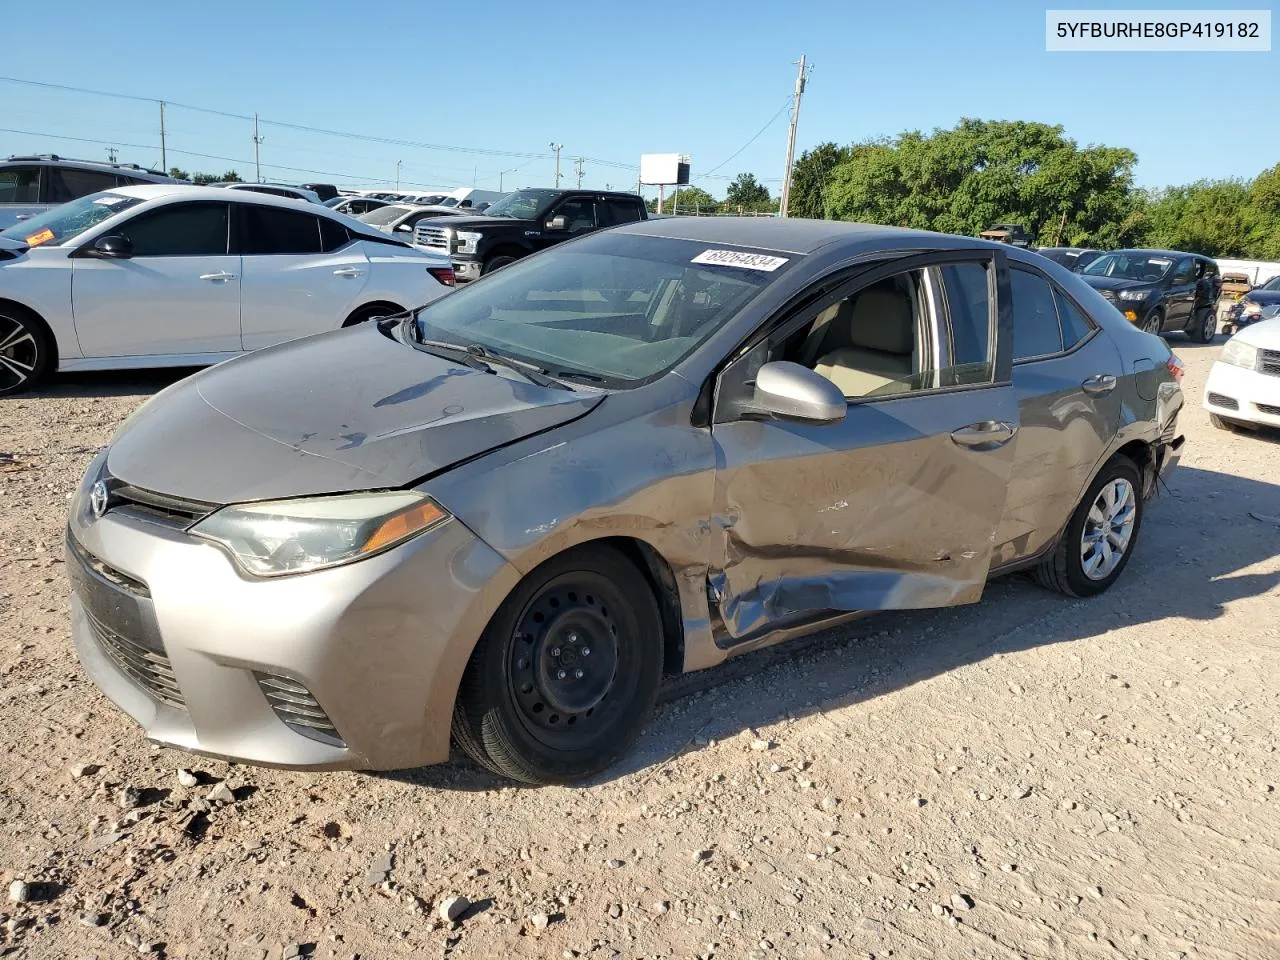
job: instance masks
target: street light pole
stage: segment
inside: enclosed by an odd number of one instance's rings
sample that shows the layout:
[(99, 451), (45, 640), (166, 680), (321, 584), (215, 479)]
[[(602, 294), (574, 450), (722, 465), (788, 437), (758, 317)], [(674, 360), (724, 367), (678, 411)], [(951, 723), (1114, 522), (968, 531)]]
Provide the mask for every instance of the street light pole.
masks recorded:
[(398, 191), (400, 187), (402, 160), (398, 160), (396, 163), (396, 190)]

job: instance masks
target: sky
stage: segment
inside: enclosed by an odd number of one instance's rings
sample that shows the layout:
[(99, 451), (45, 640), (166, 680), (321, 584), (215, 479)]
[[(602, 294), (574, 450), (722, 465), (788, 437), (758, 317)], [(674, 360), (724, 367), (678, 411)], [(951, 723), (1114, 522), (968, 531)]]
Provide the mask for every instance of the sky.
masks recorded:
[[(126, 94), (141, 100), (126, 100), (0, 81), (0, 156), (34, 152), (97, 159), (114, 143), (120, 161), (160, 165), (159, 100), (166, 100), (166, 160), (187, 171), (254, 173), (253, 121), (191, 110), (184, 104), (245, 117), (260, 114), (262, 180), (348, 184), (499, 188), (552, 185), (555, 164), (549, 144), (560, 143), (563, 185), (575, 184), (574, 158), (582, 156), (584, 187), (634, 188), (641, 153), (688, 153), (694, 182), (719, 197), (735, 174), (750, 171), (776, 194), (785, 164), (788, 109), (800, 54), (813, 65), (798, 120), (797, 157), (808, 146), (952, 126), (962, 117), (1059, 123), (1077, 143), (1128, 147), (1138, 154), (1138, 185), (1156, 187), (1207, 178), (1250, 177), (1280, 161), (1280, 124), (1273, 123), (1280, 86), (1279, 53), (1048, 53), (1045, 48), (1045, 10), (1069, 6), (1014, 0), (896, 0), (872, 3), (856, 0), (594, 2), (522, 3), (500, 0), (449, 9), (419, 0), (271, 3), (223, 0), (210, 15), (194, 4), (153, 6), (62, 0), (53, 7), (35, 3), (6, 4), (2, 77)], [(1249, 3), (1166, 3), (1154, 9), (1248, 7)], [(346, 137), (302, 131), (280, 123), (354, 134)], [(50, 9), (61, 26), (51, 32)]]

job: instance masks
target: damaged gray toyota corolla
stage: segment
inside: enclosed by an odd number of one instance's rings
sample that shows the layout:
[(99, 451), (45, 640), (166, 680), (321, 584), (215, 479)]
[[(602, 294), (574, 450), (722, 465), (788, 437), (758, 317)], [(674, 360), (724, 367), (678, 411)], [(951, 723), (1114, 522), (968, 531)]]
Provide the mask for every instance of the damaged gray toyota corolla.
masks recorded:
[(1025, 567), (1068, 596), (1096, 595), (1116, 580), (1133, 553), (1146, 501), (1179, 454), (1180, 364), (1161, 339), (1138, 331), (1079, 277), (1034, 254), (965, 238), (829, 222), (671, 218), (596, 233), (516, 263), (411, 315), (285, 344), (216, 367), (169, 387), (139, 410), (90, 466), (71, 509), (68, 539), (75, 641), (86, 671), (155, 741), (251, 763), (314, 768), (403, 768), (446, 760), (451, 735), (474, 760), (521, 782), (571, 781), (605, 769), (637, 737), (664, 675), (703, 669), (736, 654), (864, 612), (976, 602), (990, 576)]

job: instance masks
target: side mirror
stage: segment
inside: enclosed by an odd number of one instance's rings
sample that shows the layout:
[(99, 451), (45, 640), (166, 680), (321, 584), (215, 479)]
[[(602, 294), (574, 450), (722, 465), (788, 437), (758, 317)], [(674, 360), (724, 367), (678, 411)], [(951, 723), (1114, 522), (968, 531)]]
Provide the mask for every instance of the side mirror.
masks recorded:
[(129, 259), (133, 254), (133, 246), (131, 241), (126, 237), (118, 235), (110, 235), (99, 238), (93, 245), (92, 252), (94, 256), (107, 259)]
[(407, 224), (400, 224), (395, 228), (397, 232), (410, 232), (414, 229), (412, 225), (405, 223)]
[(763, 365), (756, 374), (754, 395), (752, 405), (754, 411), (786, 419), (828, 424), (841, 422), (847, 414), (847, 402), (841, 390), (831, 381), (810, 369), (790, 361), (774, 361)]
[(545, 226), (547, 230), (556, 231), (566, 231), (568, 228), (568, 219), (563, 215), (558, 215), (547, 220)]

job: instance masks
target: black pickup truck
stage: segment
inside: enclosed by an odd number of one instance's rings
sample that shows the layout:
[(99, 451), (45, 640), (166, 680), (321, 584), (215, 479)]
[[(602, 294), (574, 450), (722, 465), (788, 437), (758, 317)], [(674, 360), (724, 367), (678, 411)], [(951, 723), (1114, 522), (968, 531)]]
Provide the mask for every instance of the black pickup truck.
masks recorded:
[(454, 216), (423, 220), (416, 226), (413, 242), (417, 246), (451, 256), (458, 282), (468, 282), (534, 252), (591, 231), (647, 218), (647, 211), (642, 197), (632, 193), (581, 190), (523, 189), (512, 193), (494, 203), (480, 216)]

